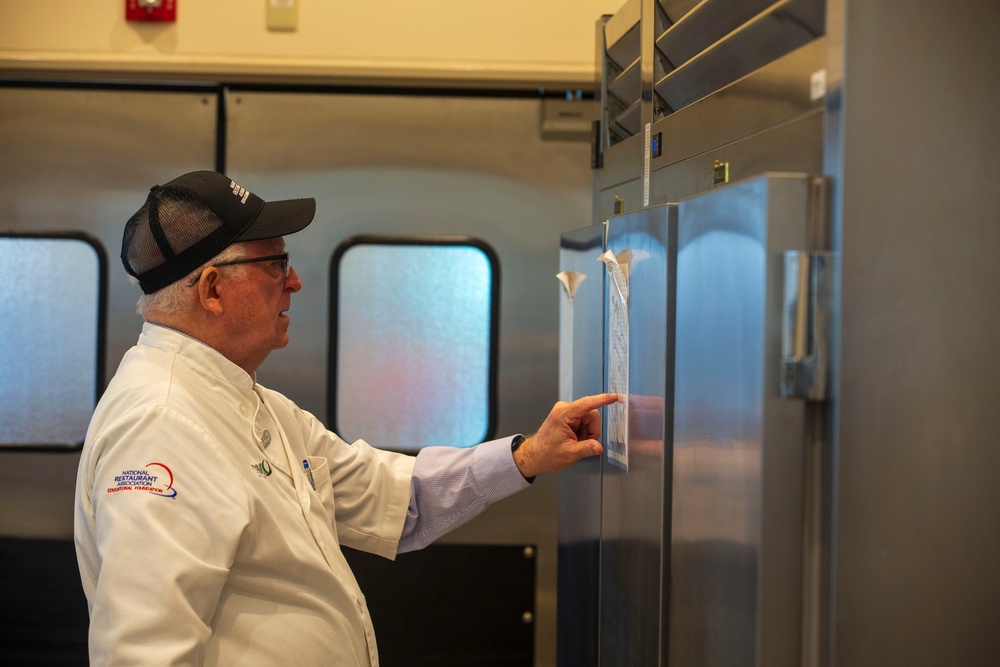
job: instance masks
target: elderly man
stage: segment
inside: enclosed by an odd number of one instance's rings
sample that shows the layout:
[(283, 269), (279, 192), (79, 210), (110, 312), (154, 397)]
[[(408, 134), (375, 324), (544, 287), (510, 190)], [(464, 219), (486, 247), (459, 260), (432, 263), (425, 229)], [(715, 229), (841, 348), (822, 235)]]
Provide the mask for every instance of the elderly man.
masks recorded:
[(137, 345), (127, 352), (95, 411), (82, 454), (78, 476), (75, 535), (79, 565), (91, 615), (90, 650), (93, 664), (276, 665), (373, 665), (379, 663), (374, 634), (364, 598), (342, 554), (341, 544), (392, 558), (399, 552), (421, 548), (502, 498), (528, 486), (536, 474), (561, 470), (583, 457), (601, 453), (599, 407), (615, 402), (615, 395), (599, 395), (556, 405), (535, 435), (503, 438), (471, 448), (427, 447), (415, 457), (375, 449), (362, 440), (348, 444), (283, 395), (257, 384), (255, 372), (271, 351), (288, 345), (290, 298), (303, 286), (288, 258), (283, 238), (309, 225), (316, 209), (313, 199), (266, 202), (220, 173), (194, 172), (152, 189), (143, 207), (126, 223), (121, 260), (144, 292), (137, 307), (145, 322)]

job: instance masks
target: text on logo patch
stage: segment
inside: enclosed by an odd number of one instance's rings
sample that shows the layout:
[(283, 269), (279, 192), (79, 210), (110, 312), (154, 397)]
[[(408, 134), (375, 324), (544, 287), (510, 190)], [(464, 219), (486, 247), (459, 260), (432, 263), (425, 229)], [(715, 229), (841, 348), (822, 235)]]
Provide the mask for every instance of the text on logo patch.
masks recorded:
[(107, 488), (107, 493), (132, 492), (139, 491), (174, 499), (178, 493), (173, 487), (174, 477), (169, 467), (162, 463), (156, 462), (151, 462), (140, 468), (126, 469), (114, 477), (114, 483)]

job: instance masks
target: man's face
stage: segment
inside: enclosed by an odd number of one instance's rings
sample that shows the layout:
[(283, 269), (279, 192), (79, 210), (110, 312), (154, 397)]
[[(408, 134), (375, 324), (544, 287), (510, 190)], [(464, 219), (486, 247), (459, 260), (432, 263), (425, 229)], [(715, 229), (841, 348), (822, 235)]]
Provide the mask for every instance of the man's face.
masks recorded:
[[(302, 284), (295, 270), (290, 267), (286, 278), (280, 259), (242, 264), (247, 276), (241, 280), (225, 275), (226, 267), (219, 267), (223, 272), (222, 280), (226, 281), (224, 304), (224, 314), (230, 346), (230, 359), (249, 372), (255, 371), (271, 351), (285, 347), (289, 341), (288, 329), (290, 321), (286, 313), (290, 307), (291, 295), (301, 289)], [(279, 237), (240, 244), (243, 251), (240, 256), (248, 259), (278, 255), (286, 252), (283, 239)]]

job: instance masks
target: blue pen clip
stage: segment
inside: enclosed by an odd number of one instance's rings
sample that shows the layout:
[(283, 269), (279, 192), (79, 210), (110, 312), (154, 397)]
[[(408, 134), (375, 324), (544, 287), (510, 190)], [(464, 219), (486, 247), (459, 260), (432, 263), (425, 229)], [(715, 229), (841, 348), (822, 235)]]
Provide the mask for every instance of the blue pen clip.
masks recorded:
[(308, 477), (312, 487), (315, 492), (316, 486), (311, 468), (310, 467), (307, 459), (303, 459), (303, 464), (304, 470)]

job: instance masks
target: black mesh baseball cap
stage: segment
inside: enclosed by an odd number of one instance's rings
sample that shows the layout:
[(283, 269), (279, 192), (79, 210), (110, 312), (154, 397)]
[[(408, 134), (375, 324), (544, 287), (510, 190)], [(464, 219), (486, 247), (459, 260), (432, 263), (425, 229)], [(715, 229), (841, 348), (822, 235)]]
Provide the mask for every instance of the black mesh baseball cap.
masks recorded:
[(121, 255), (126, 271), (137, 279), (144, 293), (150, 294), (186, 276), (235, 242), (249, 241), (289, 235), (301, 230), (311, 222), (315, 213), (315, 200), (311, 198), (266, 202), (221, 173), (209, 171), (198, 171), (183, 175), (163, 185), (153, 186), (143, 207), (128, 220), (124, 231)]

